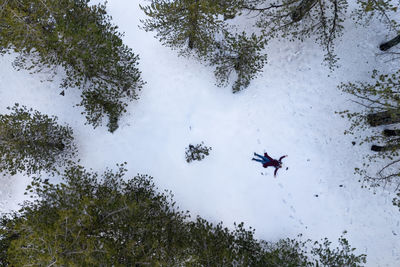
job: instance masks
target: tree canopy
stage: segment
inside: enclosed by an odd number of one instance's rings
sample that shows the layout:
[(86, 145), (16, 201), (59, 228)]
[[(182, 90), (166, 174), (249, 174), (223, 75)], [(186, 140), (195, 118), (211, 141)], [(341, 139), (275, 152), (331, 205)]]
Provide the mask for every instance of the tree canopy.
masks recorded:
[(18, 211), (3, 215), (0, 221), (0, 262), (3, 266), (46, 265), (63, 266), (83, 266), (87, 265), (106, 266), (258, 266), (336, 266), (361, 266), (365, 261), (365, 255), (353, 255), (354, 249), (349, 246), (345, 238), (341, 238), (340, 247), (331, 250), (329, 241), (315, 242), (308, 251), (310, 241), (281, 240), (277, 244), (255, 239), (254, 229), (245, 229), (243, 223), (237, 224), (232, 231), (220, 223), (214, 224), (199, 217), (192, 221), (188, 213), (180, 211), (173, 200), (171, 192), (160, 193), (148, 175), (138, 175), (131, 179), (125, 179), (125, 165), (121, 164), (116, 171), (107, 170), (102, 175), (87, 171), (82, 166), (72, 166), (66, 169), (59, 184), (51, 184), (48, 179), (36, 177), (27, 189), (33, 199), (23, 203), (22, 208)]
[(0, 114), (0, 171), (7, 173), (14, 174), (21, 172), (29, 175), (43, 171), (56, 172), (58, 167), (67, 165), (74, 159), (77, 149), (73, 141), (73, 130), (68, 126), (62, 126), (57, 123), (57, 116), (50, 117), (35, 110), (16, 104), (11, 108), (7, 108), (12, 111), (10, 114)]
[(89, 5), (89, 0), (32, 0), (10, 1), (1, 0), (0, 4), (1, 8), (0, 31), (0, 52), (16, 51), (19, 55), (14, 64), (17, 68), (23, 68), (35, 72), (51, 69), (55, 72), (58, 66), (62, 66), (66, 73), (61, 85), (62, 88), (79, 88), (82, 93), (82, 100), (80, 104), (85, 108), (84, 112), (88, 123), (96, 127), (102, 124), (102, 119), (106, 114), (109, 118), (108, 128), (111, 133), (118, 128), (117, 120), (124, 113), (128, 102), (138, 98), (138, 92), (144, 86), (138, 68), (138, 57), (121, 41), (122, 34), (117, 31), (117, 26), (111, 24), (111, 19), (106, 12), (105, 5)]

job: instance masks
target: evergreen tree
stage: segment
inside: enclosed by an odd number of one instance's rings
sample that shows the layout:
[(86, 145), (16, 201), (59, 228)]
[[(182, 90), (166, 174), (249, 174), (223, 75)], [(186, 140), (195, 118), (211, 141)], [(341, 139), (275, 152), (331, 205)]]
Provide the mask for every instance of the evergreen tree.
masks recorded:
[(142, 21), (145, 31), (156, 31), (156, 38), (160, 40), (163, 45), (179, 50), (180, 55), (195, 55), (202, 58), (209, 54), (214, 48), (216, 35), (220, 34), (225, 25), (217, 16), (222, 12), (220, 2), (222, 1), (196, 0), (152, 0), (150, 6), (140, 6), (144, 13), (151, 18)]
[(355, 248), (350, 247), (348, 240), (344, 237), (346, 231), (339, 237), (338, 242), (339, 246), (333, 249), (331, 247), (331, 243), (326, 237), (320, 241), (302, 240), (301, 235), (296, 239), (282, 239), (275, 243), (269, 242), (265, 242), (266, 249), (269, 253), (265, 255), (263, 259), (264, 261), (262, 266), (278, 266), (282, 267), (305, 266), (313, 266), (317, 267), (324, 266), (349, 266), (356, 267), (363, 266), (366, 261), (366, 254), (354, 255)]
[(186, 242), (184, 221), (186, 217), (185, 213), (176, 211), (168, 196), (157, 192), (150, 178), (146, 176), (138, 176), (126, 182), (122, 178), (125, 171), (122, 164), (117, 172), (107, 171), (100, 176), (95, 173), (91, 173), (78, 166), (67, 169), (63, 176), (63, 182), (57, 185), (51, 184), (38, 178), (33, 179), (32, 187), (27, 188), (33, 193), (34, 200), (25, 204), (20, 212), (11, 214), (4, 220), (6, 224), (2, 226), (1, 239), (9, 244), (6, 258), (12, 266), (22, 266), (26, 265), (47, 266), (53, 264), (57, 266), (135, 266), (139, 265), (166, 266), (178, 266), (182, 261), (182, 255), (185, 251), (183, 246)]
[[(365, 255), (355, 256), (349, 246), (323, 252), (305, 251), (305, 247), (298, 248), (290, 242), (280, 241), (277, 245), (254, 239), (254, 229), (246, 230), (242, 224), (237, 225), (233, 231), (223, 227), (222, 223), (215, 225), (199, 217), (194, 221), (190, 221), (187, 213), (179, 211), (172, 199), (171, 193), (159, 193), (151, 178), (145, 175), (139, 175), (129, 180), (124, 179), (124, 165), (120, 165), (118, 171), (106, 171), (101, 175), (85, 171), (81, 166), (73, 166), (67, 169), (62, 177), (63, 181), (59, 184), (51, 184), (47, 179), (35, 178), (28, 188), (33, 199), (24, 203), (19, 211), (3, 215), (0, 225), (0, 265), (7, 266), (41, 265), (68, 266), (197, 266), (269, 266), (273, 267), (294, 266), (301, 260), (302, 266), (360, 266), (365, 260)], [(317, 258), (325, 253), (330, 260), (330, 265), (322, 258)], [(323, 242), (323, 251), (330, 245)], [(317, 241), (313, 248), (318, 248)], [(314, 254), (316, 258), (308, 258)]]
[(215, 0), (219, 8), (218, 11), (224, 18), (224, 20), (232, 19), (241, 14), (241, 8), (243, 4), (243, 0)]
[(72, 129), (67, 126), (62, 126), (57, 124), (57, 117), (49, 117), (39, 112), (16, 104), (11, 110), (11, 114), (5, 115), (0, 115), (0, 171), (4, 171), (13, 175), (19, 172), (24, 172), (29, 175), (43, 171), (55, 171), (57, 167), (63, 166), (69, 163), (76, 153), (76, 147), (73, 142)]
[(387, 0), (382, 1), (372, 0), (358, 0), (359, 8), (353, 12), (355, 16), (358, 23), (369, 24), (373, 18), (376, 18), (385, 24), (388, 28), (391, 33), (394, 37), (388, 41), (384, 42), (380, 44), (380, 51), (386, 51), (400, 43), (400, 29), (398, 21), (395, 19), (397, 15), (397, 11), (399, 8), (399, 1)]
[(256, 24), (264, 33), (265, 38), (268, 40), (275, 38), (288, 38), (291, 40), (304, 40), (308, 38), (312, 38), (326, 51), (325, 58), (328, 65), (332, 70), (337, 64), (337, 58), (334, 52), (335, 39), (341, 36), (343, 32), (343, 23), (347, 7), (347, 0), (323, 0), (319, 1), (315, 0), (280, 0), (276, 1), (258, 0), (244, 0), (242, 7), (243, 9), (255, 12), (259, 14), (259, 18)]
[(389, 30), (398, 30), (398, 22), (394, 18), (399, 7), (399, 1), (387, 0), (380, 1), (376, 0), (357, 0), (359, 7), (352, 13), (355, 17), (357, 22), (363, 24), (367, 24), (371, 22), (373, 18), (376, 18), (383, 22), (388, 26)]
[(118, 127), (117, 120), (125, 110), (128, 102), (137, 98), (137, 92), (141, 89), (143, 82), (140, 77), (140, 72), (137, 68), (138, 58), (121, 40), (122, 35), (117, 31), (117, 27), (110, 23), (111, 18), (107, 14), (104, 5), (88, 6), (89, 0), (32, 0), (10, 1), (1, 0), (0, 39), (0, 51), (4, 53), (11, 50), (21, 54), (15, 61), (15, 66), (33, 71), (39, 71), (49, 68), (55, 70), (57, 66), (62, 66), (67, 73), (61, 85), (64, 88), (78, 87), (82, 92), (82, 100), (80, 104), (85, 108), (84, 112), (89, 123), (96, 127), (102, 124), (102, 116), (109, 115), (108, 129), (112, 132)]
[[(349, 132), (354, 133), (355, 129), (363, 130), (372, 127), (387, 125), (383, 131), (372, 128), (372, 135), (362, 138), (362, 142), (372, 143), (371, 150), (378, 153), (366, 156), (369, 162), (364, 164), (363, 168), (356, 168), (356, 171), (362, 175), (369, 186), (373, 187), (386, 186), (392, 186), (398, 194), (393, 200), (393, 205), (400, 207), (400, 160), (399, 156), (400, 142), (400, 131), (397, 126), (400, 121), (400, 71), (392, 73), (380, 73), (374, 69), (372, 77), (373, 81), (369, 83), (362, 82), (343, 84), (340, 87), (346, 92), (351, 94), (356, 97), (356, 102), (364, 107), (364, 111), (360, 112), (353, 112), (345, 111), (348, 118), (353, 122)], [(372, 19), (378, 19), (386, 25), (393, 38), (388, 41), (381, 43), (379, 47), (381, 51), (387, 51), (400, 43), (400, 29), (397, 17), (399, 6), (399, 1), (387, 0), (382, 1), (372, 0), (358, 0), (359, 8), (353, 13), (360, 23), (367, 24), (375, 21)], [(378, 159), (386, 163), (376, 174), (371, 175), (367, 169), (371, 161)], [(389, 51), (385, 53), (393, 54), (395, 59), (397, 59), (398, 51)]]
[(261, 72), (266, 61), (267, 55), (260, 52), (264, 47), (263, 37), (259, 37), (254, 34), (247, 36), (245, 32), (233, 35), (225, 31), (225, 38), (219, 43), (215, 52), (210, 57), (210, 64), (216, 66), (214, 74), (215, 73), (219, 86), (225, 85), (229, 82), (229, 78), (234, 70), (237, 77), (232, 88), (234, 94), (249, 86), (251, 80), (255, 78), (259, 72)]
[[(400, 141), (400, 131), (393, 125), (400, 122), (400, 70), (392, 74), (384, 74), (374, 71), (372, 75), (373, 82), (359, 82), (343, 84), (340, 87), (343, 91), (354, 96), (354, 101), (365, 108), (359, 112), (352, 112), (347, 110), (339, 113), (348, 118), (352, 123), (350, 129), (345, 132), (356, 135), (356, 139), (360, 139), (360, 144), (367, 143), (372, 145), (371, 150), (378, 152), (370, 155), (365, 156), (367, 161), (362, 168), (356, 168), (357, 172), (364, 177), (369, 186), (374, 187), (384, 186), (390, 184), (398, 188), (400, 184), (400, 170), (398, 164), (400, 161), (399, 157)], [(385, 159), (390, 162), (379, 170), (376, 175), (369, 174), (368, 167), (376, 159)], [(392, 124), (391, 129), (380, 130), (372, 127)], [(371, 130), (372, 134), (366, 136), (364, 130)]]

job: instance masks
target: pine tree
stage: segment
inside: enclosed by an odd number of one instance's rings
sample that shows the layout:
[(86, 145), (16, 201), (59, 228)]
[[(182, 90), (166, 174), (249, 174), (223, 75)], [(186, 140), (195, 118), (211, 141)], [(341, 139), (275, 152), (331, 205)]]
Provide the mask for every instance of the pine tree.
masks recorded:
[(209, 60), (211, 65), (215, 66), (215, 74), (219, 87), (227, 84), (233, 71), (236, 73), (236, 79), (232, 88), (234, 94), (249, 86), (251, 80), (255, 78), (259, 72), (261, 72), (264, 65), (266, 63), (267, 55), (260, 52), (265, 46), (262, 35), (260, 38), (254, 34), (247, 36), (245, 32), (233, 35), (228, 32), (225, 32), (225, 38), (219, 43), (215, 52), (211, 55)]
[(152, 0), (150, 6), (140, 6), (144, 13), (151, 18), (142, 21), (144, 30), (156, 32), (156, 38), (160, 40), (163, 45), (179, 50), (179, 54), (184, 56), (195, 55), (202, 58), (209, 54), (214, 48), (216, 35), (220, 34), (225, 25), (218, 17), (219, 13), (223, 12), (217, 1), (201, 0)]
[(400, 43), (400, 29), (397, 17), (397, 12), (399, 8), (399, 2), (391, 0), (380, 1), (374, 0), (358, 0), (359, 8), (354, 11), (353, 14), (356, 20), (360, 24), (368, 24), (376, 18), (385, 24), (393, 37), (391, 39), (380, 44), (380, 51), (386, 51)]
[(280, 0), (276, 1), (256, 0), (244, 0), (242, 8), (259, 14), (259, 18), (256, 24), (264, 33), (265, 39), (270, 40), (276, 38), (287, 38), (290, 40), (298, 40), (303, 41), (308, 38), (312, 38), (325, 50), (325, 61), (331, 69), (337, 66), (337, 58), (334, 52), (335, 40), (341, 36), (343, 32), (343, 24), (348, 5), (346, 0), (324, 0), (320, 1), (314, 0)]
[(28, 189), (34, 194), (34, 200), (25, 204), (20, 213), (15, 213), (5, 219), (7, 230), (0, 232), (9, 244), (6, 258), (12, 266), (21, 266), (29, 264), (37, 265), (76, 266), (134, 266), (138, 265), (177, 266), (182, 260), (183, 246), (186, 242), (184, 221), (185, 213), (176, 211), (168, 196), (157, 192), (154, 185), (149, 177), (140, 175), (131, 180), (125, 182), (122, 178), (125, 171), (122, 164), (117, 172), (107, 171), (100, 175), (88, 172), (78, 165), (66, 170), (62, 177), (64, 182), (56, 185), (36, 177)]
[[(372, 145), (371, 150), (378, 152), (366, 156), (367, 163), (361, 168), (357, 168), (356, 171), (363, 176), (368, 185), (372, 187), (384, 186), (390, 184), (394, 184), (397, 189), (400, 184), (400, 170), (396, 167), (398, 162), (400, 162), (399, 156), (400, 142), (399, 131), (394, 129), (387, 129), (383, 131), (372, 127), (387, 125), (393, 125), (390, 128), (396, 127), (392, 124), (400, 123), (400, 71), (390, 74), (382, 74), (375, 70), (372, 75), (372, 82), (358, 82), (342, 84), (339, 89), (354, 96), (354, 101), (365, 108), (360, 112), (352, 112), (347, 110), (339, 113), (344, 117), (346, 116), (351, 122), (351, 128), (344, 133), (354, 134), (360, 140), (360, 144), (367, 143)], [(368, 173), (368, 168), (371, 162), (378, 158), (389, 160), (389, 163), (380, 169), (375, 176)], [(373, 134), (365, 135), (365, 129), (367, 129)]]
[(113, 132), (118, 127), (117, 120), (125, 110), (128, 102), (137, 99), (137, 94), (144, 82), (140, 79), (140, 72), (137, 68), (138, 58), (121, 40), (122, 35), (117, 31), (117, 27), (111, 24), (111, 19), (107, 14), (104, 5), (88, 6), (89, 0), (32, 0), (10, 1), (1, 0), (0, 4), (1, 8), (0, 33), (0, 52), (14, 51), (20, 54), (15, 63), (16, 67), (30, 70), (35, 72), (50, 68), (55, 70), (57, 66), (62, 66), (66, 72), (66, 76), (61, 84), (62, 88), (79, 88), (82, 92), (82, 102), (79, 104), (85, 108), (85, 113), (88, 123), (96, 127), (102, 124), (103, 115), (109, 115), (109, 131)]
[(224, 16), (224, 20), (232, 19), (241, 14), (241, 8), (243, 4), (243, 0), (215, 0), (219, 8), (217, 12)]
[(346, 231), (344, 231), (342, 235), (338, 238), (338, 246), (332, 250), (331, 243), (326, 237), (320, 241), (303, 240), (301, 234), (295, 239), (282, 239), (277, 242), (265, 242), (266, 249), (269, 253), (264, 256), (263, 266), (280, 266), (284, 267), (301, 266), (313, 266), (317, 267), (322, 266), (347, 266), (358, 267), (363, 266), (366, 262), (366, 254), (355, 255), (354, 252), (355, 249), (350, 246), (348, 241), (345, 237)]
[(374, 0), (357, 0), (358, 8), (354, 10), (353, 15), (357, 23), (362, 24), (369, 24), (374, 17), (378, 19), (388, 26), (389, 30), (398, 30), (398, 23), (396, 19), (395, 20), (399, 6), (399, 1), (387, 0), (382, 1)]
[(63, 166), (70, 163), (76, 153), (76, 147), (73, 142), (72, 129), (67, 126), (62, 126), (57, 124), (57, 117), (49, 117), (39, 112), (16, 104), (13, 108), (9, 108), (12, 112), (7, 115), (0, 115), (0, 170), (13, 175), (18, 172), (22, 172), (28, 174), (38, 173), (42, 171), (56, 171), (57, 167)]
[[(321, 251), (305, 251), (306, 247), (294, 245), (290, 242), (269, 243), (255, 239), (253, 229), (246, 230), (242, 223), (235, 226), (234, 231), (224, 227), (222, 223), (214, 224), (199, 217), (191, 222), (187, 212), (180, 211), (173, 200), (171, 193), (160, 193), (152, 182), (152, 178), (145, 175), (139, 175), (129, 180), (125, 179), (125, 167), (121, 164), (117, 171), (107, 171), (100, 175), (90, 172), (79, 166), (72, 166), (65, 171), (60, 184), (52, 184), (47, 179), (35, 178), (28, 188), (32, 199), (23, 203), (22, 208), (18, 211), (3, 215), (0, 222), (0, 266), (22, 266), (26, 265), (47, 266), (148, 266), (254, 266), (265, 267), (298, 266), (298, 259), (307, 266), (360, 266), (365, 260), (365, 255), (353, 255), (354, 250), (349, 245), (328, 251), (330, 243), (324, 243)], [(328, 265), (322, 265), (327, 259), (331, 259)], [(315, 242), (313, 248), (319, 248)], [(309, 256), (315, 254), (315, 259)]]

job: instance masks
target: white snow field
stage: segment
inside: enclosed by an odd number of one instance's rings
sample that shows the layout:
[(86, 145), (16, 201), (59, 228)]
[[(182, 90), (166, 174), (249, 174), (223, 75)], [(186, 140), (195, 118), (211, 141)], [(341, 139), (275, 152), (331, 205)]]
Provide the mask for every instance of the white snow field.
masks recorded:
[[(57, 75), (52, 82), (44, 81), (49, 75), (45, 73), (31, 75), (26, 71), (15, 71), (12, 66), (13, 55), (0, 56), (0, 112), (7, 112), (6, 108), (17, 102), (45, 113), (58, 116), (61, 123), (68, 123), (73, 129), (80, 151), (81, 165), (101, 172), (107, 167), (114, 168), (116, 163), (128, 162), (128, 178), (140, 173), (152, 175), (159, 189), (171, 189), (180, 208), (191, 211), (192, 216), (200, 215), (213, 222), (223, 221), (226, 226), (233, 227), (234, 222), (245, 222), (245, 225), (254, 227), (258, 238), (273, 241), (303, 233), (304, 237), (316, 240), (327, 236), (335, 244), (344, 229), (348, 232), (346, 236), (357, 253), (367, 253), (367, 266), (400, 266), (400, 211), (392, 206), (393, 191), (379, 189), (375, 193), (361, 188), (360, 177), (354, 175), (354, 168), (361, 166), (364, 154), (371, 153), (368, 146), (351, 145), (355, 137), (343, 135), (350, 123), (338, 115), (334, 111), (361, 109), (336, 88), (342, 82), (369, 79), (371, 69), (390, 70), (396, 67), (396, 62), (387, 62), (379, 55), (378, 44), (389, 37), (386, 28), (379, 23), (373, 23), (368, 27), (356, 28), (350, 20), (346, 23), (346, 31), (336, 50), (340, 58), (340, 68), (332, 72), (322, 65), (323, 51), (311, 40), (304, 42), (272, 42), (266, 49), (269, 55), (268, 62), (260, 76), (246, 90), (232, 95), (230, 87), (220, 88), (216, 86), (212, 68), (202, 65), (194, 59), (178, 57), (176, 52), (163, 46), (149, 33), (139, 29), (140, 19), (146, 18), (137, 5), (149, 3), (145, 1), (113, 0), (107, 4), (114, 21), (125, 34), (124, 40), (140, 57), (142, 76), (147, 83), (140, 94), (140, 100), (130, 104), (128, 111), (121, 120), (119, 129), (112, 135), (104, 126), (94, 129), (85, 123), (81, 108), (72, 106), (80, 101), (78, 91), (70, 89), (61, 97), (59, 85), (62, 74)], [(22, 200), (25, 186), (30, 182), (30, 178), (18, 175), (1, 177), (0, 211), (15, 209)], [(262, 154), (265, 150), (274, 158), (287, 154), (283, 168), (279, 170), (277, 178), (273, 178), (273, 168), (264, 169), (259, 163), (251, 161), (254, 151)], [(184, 157), (185, 147), (202, 141), (213, 149), (203, 161), (187, 164)]]

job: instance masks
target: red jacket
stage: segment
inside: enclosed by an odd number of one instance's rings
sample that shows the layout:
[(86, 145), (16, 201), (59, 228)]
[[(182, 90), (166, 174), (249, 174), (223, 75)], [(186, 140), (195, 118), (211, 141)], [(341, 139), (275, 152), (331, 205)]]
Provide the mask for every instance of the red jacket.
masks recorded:
[(264, 164), (263, 165), (264, 168), (266, 168), (270, 166), (275, 167), (274, 175), (276, 176), (277, 172), (280, 167), (279, 167), (282, 163), (282, 159), (286, 157), (287, 156), (282, 156), (277, 160), (272, 158), (266, 153), (264, 153), (264, 156), (270, 160), (270, 161)]

